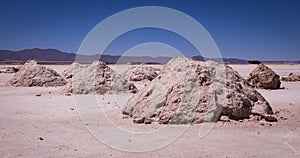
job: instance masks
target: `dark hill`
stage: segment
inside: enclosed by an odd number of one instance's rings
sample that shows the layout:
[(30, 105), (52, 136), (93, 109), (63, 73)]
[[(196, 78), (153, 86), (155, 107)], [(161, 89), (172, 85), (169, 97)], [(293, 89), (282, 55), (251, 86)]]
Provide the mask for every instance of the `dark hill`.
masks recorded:
[[(32, 49), (26, 49), (18, 51), (0, 50), (0, 63), (22, 63), (28, 60), (34, 59), (39, 61), (39, 63), (50, 64), (67, 64), (72, 63), (75, 59), (77, 54), (73, 53), (69, 53), (54, 49), (43, 49), (36, 48)], [(164, 64), (168, 62), (172, 57), (164, 57), (136, 56), (126, 56), (114, 55), (116, 56), (110, 55), (101, 55), (101, 58), (99, 59), (99, 55), (78, 55), (81, 61), (95, 61), (93, 60), (98, 59), (104, 62), (113, 64), (117, 63), (124, 64), (131, 62), (132, 63), (149, 63)], [(193, 56), (192, 58), (199, 61), (209, 60), (213, 60), (219, 62), (234, 64), (248, 64), (248, 60), (232, 58), (222, 58), (224, 59), (216, 58), (205, 58), (201, 56)], [(300, 61), (262, 61), (263, 63), (280, 64), (300, 64)]]

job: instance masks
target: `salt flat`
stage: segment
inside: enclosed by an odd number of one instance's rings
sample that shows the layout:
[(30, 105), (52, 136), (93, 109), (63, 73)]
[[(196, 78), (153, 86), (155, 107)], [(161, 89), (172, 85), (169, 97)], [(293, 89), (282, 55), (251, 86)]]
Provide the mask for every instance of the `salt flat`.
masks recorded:
[[(209, 134), (202, 138), (198, 136), (201, 125), (191, 125), (182, 136), (172, 143), (162, 148), (152, 151), (140, 153), (127, 152), (118, 150), (104, 144), (93, 136), (82, 122), (76, 110), (74, 96), (66, 96), (58, 93), (60, 87), (44, 88), (46, 87), (8, 87), (3, 85), (12, 77), (13, 74), (0, 74), (0, 96), (1, 100), (0, 109), (1, 113), (0, 118), (0, 157), (166, 157), (170, 158), (181, 157), (277, 157), (300, 157), (300, 119), (298, 115), (300, 112), (300, 82), (283, 82), (282, 85), (286, 89), (272, 90), (259, 90), (262, 94), (270, 103), (274, 112), (278, 111), (278, 115), (282, 117), (278, 122), (250, 121), (246, 121), (217, 122)], [(161, 127), (161, 125), (153, 124), (149, 125), (139, 124), (133, 124), (131, 119), (123, 119), (120, 113), (120, 107), (114, 103), (114, 97), (110, 96), (99, 96), (96, 97), (101, 101), (99, 107), (103, 109), (107, 117), (116, 125), (129, 130), (154, 130)], [(300, 73), (300, 65), (269, 65), (275, 72), (282, 76), (286, 76), (291, 72)], [(256, 65), (230, 65), (244, 77), (248, 75)], [(130, 66), (118, 65), (111, 66), (115, 71), (124, 72)], [(48, 65), (61, 73), (67, 66), (65, 65)], [(36, 94), (41, 94), (41, 96), (36, 96)]]

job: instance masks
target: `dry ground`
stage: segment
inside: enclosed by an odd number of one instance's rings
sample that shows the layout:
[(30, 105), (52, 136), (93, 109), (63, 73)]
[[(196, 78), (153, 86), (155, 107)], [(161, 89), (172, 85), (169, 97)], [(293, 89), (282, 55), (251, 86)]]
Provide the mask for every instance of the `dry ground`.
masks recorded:
[[(10, 87), (4, 86), (5, 82), (14, 74), (0, 74), (0, 148), (0, 157), (92, 157), (147, 157), (165, 157), (169, 158), (182, 157), (198, 158), (205, 157), (228, 157), (232, 158), (247, 157), (300, 157), (300, 120), (299, 116), (300, 110), (300, 82), (288, 83), (283, 81), (283, 86), (287, 89), (273, 90), (259, 90), (272, 106), (274, 111), (278, 111), (279, 121), (273, 123), (261, 121), (245, 121), (218, 122), (214, 127), (209, 134), (201, 139), (198, 134), (201, 125), (192, 125), (187, 129), (185, 133), (174, 142), (163, 148), (148, 152), (140, 153), (124, 152), (110, 147), (100, 142), (89, 132), (81, 121), (76, 109), (73, 96), (66, 96), (58, 94), (59, 87), (53, 88), (29, 87), (31, 88), (17, 87)], [(133, 124), (131, 119), (123, 119), (118, 106), (112, 104), (113, 101), (111, 96), (98, 96), (98, 100), (102, 100), (101, 106), (114, 124), (133, 130), (152, 130), (161, 126), (154, 124), (148, 125), (141, 125)], [(270, 67), (280, 75), (286, 76), (291, 72), (300, 73), (300, 65), (271, 65)], [(245, 77), (255, 66), (253, 65), (233, 65), (234, 68)], [(53, 68), (60, 72), (64, 70), (66, 66), (53, 65)], [(114, 68), (119, 71), (123, 71), (126, 67), (121, 65)], [(41, 96), (36, 96), (36, 94), (41, 94)]]

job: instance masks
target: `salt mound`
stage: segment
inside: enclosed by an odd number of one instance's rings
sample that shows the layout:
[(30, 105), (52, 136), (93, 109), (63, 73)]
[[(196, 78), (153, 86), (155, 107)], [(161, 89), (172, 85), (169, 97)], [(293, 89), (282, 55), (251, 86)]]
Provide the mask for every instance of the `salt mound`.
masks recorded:
[(69, 75), (73, 78), (70, 80), (68, 80), (68, 84), (64, 87), (63, 87), (62, 91), (66, 93), (83, 94), (88, 94), (92, 93), (101, 94), (124, 93), (131, 92), (136, 92), (136, 87), (132, 84), (131, 84), (123, 77), (117, 74), (109, 67), (105, 63), (98, 61), (96, 61), (91, 64), (87, 66), (82, 66), (75, 64), (71, 66), (65, 71), (64, 75), (67, 79)]
[(19, 69), (20, 68), (14, 67), (1, 67), (0, 69), (0, 73), (16, 73)]
[(295, 82), (296, 81), (300, 81), (300, 75), (297, 75), (293, 73), (290, 73), (288, 77), (282, 77), (281, 80), (284, 81), (290, 81)]
[(128, 77), (127, 76), (128, 80), (133, 81), (138, 81), (147, 80), (151, 81), (158, 75), (156, 71), (158, 71), (158, 69), (148, 66), (142, 65), (136, 68), (131, 69), (129, 72), (126, 72)]
[(28, 87), (35, 86), (41, 86), (45, 87), (52, 86), (62, 86), (66, 84), (66, 81), (54, 70), (50, 68), (43, 66), (37, 64), (37, 61), (33, 60), (30, 60), (25, 63), (13, 77), (13, 78), (8, 81), (7, 85), (16, 86)]
[(80, 64), (76, 62), (73, 62), (72, 64), (68, 66), (66, 70), (64, 70), (62, 74), (63, 80), (64, 78), (67, 82), (67, 84), (63, 87), (62, 87), (61, 91), (64, 93), (71, 93), (73, 92), (72, 85), (73, 84), (72, 79), (74, 75), (74, 73), (77, 73), (88, 66), (89, 65)]
[(75, 71), (81, 71), (79, 70), (83, 69), (87, 67), (87, 65), (80, 64), (76, 62), (73, 63), (67, 67), (67, 69), (63, 71), (62, 76), (66, 81), (67, 79), (67, 81), (72, 79), (74, 72)]
[[(128, 115), (134, 118), (144, 118), (144, 120), (152, 120), (161, 123), (179, 124), (194, 123), (200, 123), (204, 121), (216, 121), (221, 115), (225, 115), (232, 119), (240, 119), (249, 118), (250, 114), (265, 116), (273, 113), (269, 104), (260, 93), (250, 86), (248, 82), (239, 75), (238, 73), (228, 66), (224, 67), (214, 62), (201, 62), (181, 57), (175, 57), (164, 66), (158, 76), (143, 89), (133, 96), (122, 109), (123, 114)], [(225, 72), (220, 74), (221, 71)]]
[(251, 85), (257, 88), (270, 89), (279, 89), (281, 84), (279, 75), (278, 75), (270, 68), (263, 64), (259, 64), (249, 75), (251, 76), (247, 79)]

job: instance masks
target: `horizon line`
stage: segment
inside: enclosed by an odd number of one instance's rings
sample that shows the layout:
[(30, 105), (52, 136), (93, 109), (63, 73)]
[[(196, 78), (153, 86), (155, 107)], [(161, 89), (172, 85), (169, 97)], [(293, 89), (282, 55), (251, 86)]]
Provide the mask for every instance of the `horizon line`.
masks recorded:
[[(0, 50), (1, 51), (6, 51), (17, 52), (27, 50), (32, 50), (36, 49), (43, 50), (53, 50), (58, 51), (63, 53), (74, 54), (78, 54), (78, 52), (67, 51), (61, 50), (58, 48), (41, 48), (36, 47), (32, 48), (26, 48), (17, 50), (1, 49)], [(282, 60), (278, 59), (274, 60), (266, 60), (252, 59), (248, 59), (236, 57), (222, 57), (222, 59), (235, 59), (248, 61), (252, 60), (256, 60), (268, 62), (268, 61), (273, 62), (283, 62), (287, 61), (292, 62), (299, 62), (300, 60), (300, 59), (292, 60)], [(147, 55), (135, 56), (125, 55), (123, 56), (129, 57), (151, 57), (155, 58), (162, 57), (168, 57), (172, 58), (176, 56), (153, 56)], [(121, 54), (110, 54), (104, 53), (100, 54), (94, 53), (96, 54), (79, 54), (82, 55), (90, 56), (97, 55), (102, 55), (117, 56), (122, 56)], [(187, 58), (199, 57), (203, 57), (205, 59), (221, 59), (219, 58), (208, 58), (204, 57), (200, 54), (201, 55), (194, 55)], [(185, 57), (187, 57), (186, 55)]]

